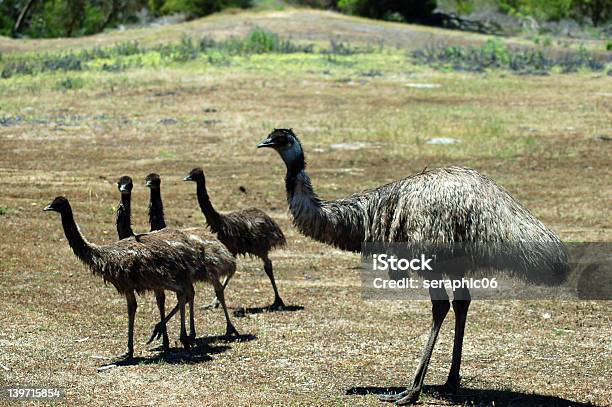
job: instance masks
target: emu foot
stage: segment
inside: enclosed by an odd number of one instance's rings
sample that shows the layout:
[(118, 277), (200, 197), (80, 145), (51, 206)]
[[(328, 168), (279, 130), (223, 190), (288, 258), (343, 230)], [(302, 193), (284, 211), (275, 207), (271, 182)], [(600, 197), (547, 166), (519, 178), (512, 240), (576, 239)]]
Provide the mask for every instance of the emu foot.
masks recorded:
[(128, 349), (127, 351), (122, 354), (114, 356), (110, 359), (114, 362), (128, 361), (132, 359), (133, 359), (133, 349)]
[(285, 310), (286, 307), (283, 301), (280, 297), (277, 297), (272, 305), (271, 304), (268, 308), (269, 311), (281, 311)]
[(226, 330), (225, 336), (226, 338), (239, 337), (240, 335), (240, 334), (237, 330), (233, 325), (234, 324), (228, 324)]
[(219, 308), (220, 305), (220, 301), (215, 297), (211, 303), (207, 305), (202, 306), (201, 309), (205, 309), (203, 310), (210, 309), (215, 309)]
[(190, 336), (186, 335), (181, 335), (179, 339), (182, 344), (184, 348), (184, 349), (189, 350), (191, 345), (191, 341)]
[(167, 337), (166, 329), (166, 325), (160, 322), (156, 324), (151, 336), (147, 342), (146, 344), (150, 344), (151, 343), (155, 340), (157, 340), (163, 337), (164, 339), (164, 346), (168, 346), (169, 348), (169, 341)]
[(460, 380), (459, 378), (455, 379), (448, 378), (446, 382), (442, 387), (441, 391), (445, 394), (454, 394), (458, 393), (459, 388)]
[(408, 389), (400, 393), (384, 395), (380, 396), (379, 399), (380, 401), (389, 402), (393, 402), (397, 405), (409, 405), (414, 404), (419, 400), (420, 391), (412, 390), (413, 389)]
[(162, 346), (161, 348), (162, 352), (168, 352), (170, 349), (169, 339), (167, 335), (164, 335), (163, 338)]

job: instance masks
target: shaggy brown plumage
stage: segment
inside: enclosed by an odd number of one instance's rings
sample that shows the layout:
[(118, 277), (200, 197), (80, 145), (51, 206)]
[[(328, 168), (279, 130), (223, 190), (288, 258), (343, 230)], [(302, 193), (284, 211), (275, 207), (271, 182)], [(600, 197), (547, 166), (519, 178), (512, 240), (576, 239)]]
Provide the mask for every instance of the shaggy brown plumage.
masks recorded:
[(181, 314), (181, 342), (188, 348), (189, 342), (185, 327), (185, 303), (192, 290), (191, 282), (195, 275), (202, 272), (200, 269), (206, 255), (206, 248), (199, 237), (190, 235), (174, 230), (167, 230), (146, 234), (126, 238), (107, 245), (96, 245), (89, 242), (82, 235), (75, 221), (70, 204), (65, 197), (58, 197), (43, 210), (59, 212), (66, 237), (71, 248), (79, 260), (89, 267), (93, 274), (101, 276), (105, 282), (109, 282), (122, 294), (126, 296), (128, 307), (128, 348), (125, 357), (131, 358), (133, 354), (133, 336), (134, 318), (137, 305), (134, 292), (141, 294), (147, 291), (162, 290), (170, 290), (177, 294), (178, 304), (165, 318), (170, 319), (179, 309)]
[[(284, 246), (286, 242), (284, 235), (278, 224), (262, 211), (256, 208), (252, 208), (236, 211), (226, 214), (220, 214), (213, 206), (207, 192), (205, 176), (202, 168), (194, 168), (183, 180), (192, 181), (197, 184), (197, 197), (200, 208), (204, 215), (209, 228), (230, 251), (234, 255), (252, 255), (260, 258), (264, 263), (264, 269), (270, 280), (275, 296), (274, 303), (268, 308), (272, 310), (286, 307), (279, 294), (274, 277), (272, 263), (268, 256), (272, 249)], [(229, 280), (224, 283), (225, 287)]]
[[(548, 276), (541, 280), (559, 284), (567, 275), (567, 256), (563, 245), (559, 238), (506, 191), (490, 179), (472, 169), (456, 167), (429, 170), (380, 187), (337, 200), (322, 200), (315, 194), (309, 177), (305, 170), (306, 164), (300, 140), (291, 129), (276, 129), (257, 146), (274, 148), (286, 164), (287, 171), (285, 179), (288, 205), (296, 226), (304, 235), (345, 250), (359, 252), (362, 242), (401, 242), (451, 245), (457, 243), (468, 243), (470, 247), (504, 244), (517, 245), (521, 256), (516, 259), (517, 272), (525, 276), (525, 271), (533, 266)], [(433, 322), (432, 329), (411, 387), (404, 392), (383, 397), (384, 401), (395, 401), (399, 404), (411, 404), (418, 400), (427, 368), (440, 327), (450, 307), (446, 290), (431, 290)], [(446, 386), (449, 391), (456, 391), (458, 387), (463, 338), (470, 297), (467, 290), (456, 291), (452, 304), (455, 311), (455, 337), (451, 367)]]
[[(203, 281), (212, 284), (219, 302), (223, 308), (226, 320), (226, 336), (239, 335), (239, 333), (232, 323), (225, 303), (224, 294), (225, 284), (219, 284), (222, 278), (227, 282), (232, 278), (236, 269), (235, 257), (213, 236), (203, 228), (180, 229), (195, 239), (200, 239), (202, 244), (206, 246), (206, 254), (203, 259), (203, 268), (193, 276), (193, 281)], [(161, 177), (153, 172), (146, 177), (146, 186), (150, 188), (149, 221), (152, 231), (166, 228), (165, 218), (163, 210), (163, 203), (161, 197)], [(192, 291), (192, 295), (187, 298), (190, 311), (190, 338), (195, 339), (196, 335), (194, 315), (194, 301), (195, 291)], [(158, 295), (158, 305), (161, 316), (164, 312), (162, 297)]]
[[(119, 239), (123, 239), (134, 236), (134, 235), (131, 225), (131, 192), (133, 188), (133, 183), (131, 177), (127, 176), (122, 176), (117, 183), (118, 189), (121, 195), (121, 199), (117, 209), (116, 224)], [(161, 323), (165, 320), (165, 291), (157, 289), (154, 290)], [(169, 340), (165, 323), (162, 329), (162, 349), (166, 352), (169, 348)]]

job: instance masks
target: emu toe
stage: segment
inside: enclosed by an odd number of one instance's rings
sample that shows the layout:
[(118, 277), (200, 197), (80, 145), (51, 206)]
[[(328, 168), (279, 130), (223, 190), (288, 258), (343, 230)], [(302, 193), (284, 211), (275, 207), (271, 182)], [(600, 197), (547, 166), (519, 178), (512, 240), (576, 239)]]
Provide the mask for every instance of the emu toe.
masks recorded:
[(233, 337), (237, 337), (241, 335), (233, 325), (229, 324), (226, 329), (225, 337), (229, 338)]
[(396, 405), (411, 405), (416, 404), (419, 398), (420, 392), (414, 391), (409, 391), (409, 393), (405, 396), (395, 402)]
[(128, 349), (127, 351), (122, 354), (112, 357), (112, 360), (116, 362), (121, 361), (127, 361), (132, 359), (133, 357), (133, 349)]
[(455, 394), (458, 392), (459, 388), (460, 380), (458, 379), (454, 380), (452, 379), (448, 379), (447, 381), (442, 387), (441, 391), (446, 394)]
[(205, 305), (200, 308), (204, 309), (217, 309), (220, 305), (220, 301), (215, 297), (211, 303), (207, 305)]
[(159, 323), (156, 324), (151, 336), (147, 342), (146, 344), (150, 344), (151, 343), (155, 340), (157, 340), (163, 337), (164, 337), (164, 345), (168, 345), (169, 347), (169, 342), (167, 338), (167, 334), (165, 334), (165, 324)]
[(170, 347), (169, 343), (169, 339), (167, 335), (164, 335), (163, 338), (162, 347), (162, 351), (165, 352), (169, 351)]
[(270, 311), (280, 311), (285, 310), (286, 306), (283, 301), (279, 296), (278, 298), (276, 298), (273, 304), (268, 307)]
[(386, 394), (379, 396), (379, 400), (385, 402), (395, 402), (401, 399), (406, 396), (409, 392), (410, 391), (406, 390), (405, 391), (398, 393), (390, 394)]
[(181, 335), (181, 337), (179, 339), (182, 344), (184, 348), (184, 349), (189, 350), (191, 345), (191, 341), (189, 336), (187, 335)]

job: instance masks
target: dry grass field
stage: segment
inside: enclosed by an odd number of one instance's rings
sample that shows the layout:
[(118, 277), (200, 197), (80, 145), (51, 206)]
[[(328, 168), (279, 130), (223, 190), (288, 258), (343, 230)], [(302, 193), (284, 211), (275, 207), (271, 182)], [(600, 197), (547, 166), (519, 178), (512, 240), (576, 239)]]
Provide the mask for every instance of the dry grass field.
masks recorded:
[[(318, 195), (331, 199), (388, 182), (430, 167), (457, 165), (474, 167), (499, 182), (566, 241), (612, 241), (612, 141), (612, 76), (595, 72), (522, 77), (499, 69), (479, 74), (443, 71), (411, 64), (405, 50), (433, 42), (480, 43), (485, 37), (397, 24), (378, 23), (318, 12), (290, 11), (215, 16), (181, 25), (104, 34), (84, 39), (37, 41), (0, 40), (4, 61), (26, 53), (84, 48), (133, 39), (145, 44), (179, 40), (182, 33), (220, 37), (246, 34), (256, 25), (299, 41), (327, 42), (331, 37), (373, 44), (386, 40), (384, 48), (349, 55), (277, 54), (234, 56), (221, 65), (202, 58), (166, 64), (147, 61), (141, 66), (115, 72), (91, 70), (23, 75), (0, 80), (0, 233), (0, 387), (19, 385), (57, 386), (65, 389), (67, 397), (56, 405), (196, 405), (381, 405), (374, 393), (409, 384), (429, 329), (430, 303), (361, 300), (358, 257), (303, 238), (292, 226), (285, 202), (284, 166), (275, 153), (254, 148), (274, 127), (292, 127), (301, 138)], [(297, 311), (256, 312), (274, 299), (260, 262), (242, 258), (226, 294), (237, 327), (245, 336), (243, 341), (226, 342), (219, 337), (225, 329), (222, 310), (197, 310), (198, 339), (190, 354), (181, 350), (177, 339), (172, 354), (165, 357), (145, 343), (158, 316), (153, 295), (140, 296), (136, 322), (136, 363), (102, 371), (96, 369), (124, 350), (126, 339), (125, 299), (79, 264), (66, 243), (57, 214), (40, 210), (58, 194), (69, 197), (82, 232), (95, 243), (115, 241), (114, 211), (118, 200), (115, 179), (124, 174), (134, 177), (133, 222), (135, 231), (147, 231), (145, 175), (160, 172), (167, 222), (176, 227), (204, 225), (192, 184), (180, 180), (194, 166), (205, 167), (212, 201), (223, 211), (252, 206), (265, 210), (283, 227), (289, 246), (272, 254), (281, 296)], [(444, 383), (449, 366), (453, 334), (453, 315), (445, 321), (428, 373), (423, 405), (527, 405), (612, 404), (612, 312), (607, 301), (474, 301), (469, 315), (464, 350), (462, 393), (451, 399), (440, 396), (433, 385)], [(197, 304), (209, 303), (213, 294), (211, 287), (197, 286)], [(431, 137), (453, 137), (459, 143), (448, 145), (426, 144)], [(169, 327), (172, 339), (179, 337), (176, 319)], [(65, 86), (67, 78), (78, 87)]]

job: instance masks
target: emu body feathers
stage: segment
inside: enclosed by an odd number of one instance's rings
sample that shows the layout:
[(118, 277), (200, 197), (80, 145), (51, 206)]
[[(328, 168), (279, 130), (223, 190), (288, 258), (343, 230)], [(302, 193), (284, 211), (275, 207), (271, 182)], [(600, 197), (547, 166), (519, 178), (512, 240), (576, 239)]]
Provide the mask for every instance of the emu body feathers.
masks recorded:
[[(315, 194), (310, 179), (305, 171), (306, 164), (300, 140), (291, 129), (276, 129), (257, 146), (276, 149), (287, 167), (285, 182), (288, 204), (295, 225), (304, 235), (345, 250), (360, 252), (362, 242), (402, 242), (450, 245), (461, 243), (480, 245), (519, 245), (521, 265), (518, 270), (523, 272), (532, 266), (537, 266), (539, 272), (553, 275), (551, 283), (559, 283), (566, 278), (568, 269), (564, 245), (557, 236), (495, 182), (472, 169), (453, 167), (431, 170), (338, 200), (322, 200)], [(381, 400), (395, 402), (399, 405), (413, 404), (419, 399), (427, 369), (440, 328), (450, 308), (450, 302), (446, 290), (430, 288), (432, 304), (432, 327), (411, 386), (399, 393), (382, 396)], [(455, 393), (459, 386), (463, 339), (471, 295), (467, 289), (460, 288), (455, 291), (452, 306), (455, 312), (455, 334), (451, 366), (445, 387), (448, 392)]]

